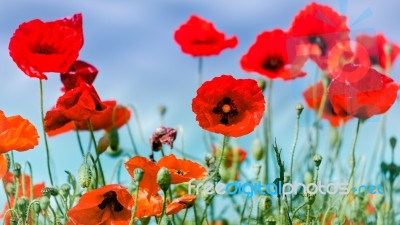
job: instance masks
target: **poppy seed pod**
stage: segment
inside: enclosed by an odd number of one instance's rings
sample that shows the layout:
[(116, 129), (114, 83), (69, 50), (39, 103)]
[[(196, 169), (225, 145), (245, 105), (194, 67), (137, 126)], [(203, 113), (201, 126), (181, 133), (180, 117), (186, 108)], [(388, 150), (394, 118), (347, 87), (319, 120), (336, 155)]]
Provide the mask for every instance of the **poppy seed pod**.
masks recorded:
[(80, 167), (78, 171), (78, 181), (80, 185), (82, 188), (86, 188), (90, 186), (92, 178), (92, 171), (90, 167), (87, 163), (83, 163)]
[(105, 134), (99, 139), (97, 149), (97, 154), (100, 154), (107, 150), (107, 149), (110, 145), (110, 139), (108, 134)]
[(258, 85), (262, 91), (263, 93), (265, 91), (266, 87), (266, 81), (263, 79), (258, 79), (257, 82)]
[(391, 148), (394, 150), (396, 146), (397, 140), (395, 137), (391, 137), (389, 141), (390, 143)]
[(21, 165), (18, 163), (14, 163), (13, 172), (15, 177), (20, 177), (21, 173)]
[(257, 161), (262, 159), (264, 155), (264, 148), (259, 138), (255, 138), (252, 144), (252, 148), (251, 148), (253, 155), (253, 156)]
[(318, 167), (319, 167), (321, 163), (323, 158), (322, 157), (321, 155), (317, 154), (315, 154), (313, 158), (314, 163), (315, 161), (315, 166)]
[(35, 201), (32, 206), (33, 208), (34, 213), (37, 215), (39, 215), (40, 211), (41, 213), (40, 203), (37, 201)]
[(297, 117), (300, 117), (301, 114), (304, 109), (304, 106), (300, 103), (299, 103), (296, 105)]
[(157, 183), (164, 192), (165, 192), (169, 189), (171, 182), (171, 175), (169, 171), (169, 170), (164, 167), (160, 169), (157, 174)]
[(39, 205), (40, 203), (40, 208), (45, 211), (45, 209), (46, 211), (49, 205), (50, 205), (50, 201), (49, 197), (45, 196), (44, 196), (40, 198), (40, 202)]
[(119, 148), (119, 136), (118, 129), (114, 128), (112, 128), (109, 133), (108, 136), (109, 134), (109, 139), (110, 145), (109, 145), (112, 150), (117, 151)]
[(60, 188), (60, 192), (63, 197), (65, 198), (69, 196), (71, 187), (69, 184), (62, 184)]
[(136, 182), (140, 183), (143, 178), (144, 172), (145, 171), (141, 168), (135, 168), (134, 171), (134, 178)]
[(22, 198), (18, 198), (16, 204), (19, 210), (19, 211), (24, 212), (26, 211), (29, 203), (29, 200), (25, 197), (20, 197)]
[(8, 195), (11, 196), (15, 195), (15, 193), (16, 189), (14, 184), (12, 183), (8, 183), (6, 186), (6, 190)]
[(50, 187), (46, 187), (41, 190), (43, 196), (57, 196), (58, 194), (58, 190), (56, 188)]

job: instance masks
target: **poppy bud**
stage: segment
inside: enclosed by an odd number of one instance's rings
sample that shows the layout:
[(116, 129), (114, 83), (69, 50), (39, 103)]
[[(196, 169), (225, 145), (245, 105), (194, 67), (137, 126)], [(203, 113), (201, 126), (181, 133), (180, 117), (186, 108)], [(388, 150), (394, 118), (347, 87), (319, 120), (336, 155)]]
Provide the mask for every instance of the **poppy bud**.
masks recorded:
[(140, 218), (141, 224), (142, 225), (148, 225), (150, 222), (151, 217), (142, 217), (144, 218)]
[(266, 195), (267, 196), (261, 196), (259, 202), (259, 206), (260, 210), (261, 210), (266, 213), (267, 213), (272, 210), (272, 200), (270, 196)]
[(262, 91), (263, 93), (265, 91), (266, 87), (266, 81), (263, 79), (258, 79), (257, 82), (258, 85)]
[(40, 203), (40, 208), (45, 211), (46, 211), (48, 207), (50, 204), (50, 200), (48, 196), (44, 196), (40, 198), (40, 201), (39, 205)]
[(390, 143), (390, 147), (391, 145), (392, 150), (394, 150), (397, 142), (397, 139), (395, 137), (391, 137), (389, 141)]
[(15, 217), (11, 217), (10, 220), (10, 225), (18, 225), (19, 219)]
[(106, 133), (99, 139), (97, 149), (97, 154), (100, 154), (107, 150), (107, 149), (110, 145), (110, 139), (108, 134)]
[(157, 182), (161, 189), (165, 192), (169, 189), (171, 182), (171, 175), (169, 171), (169, 170), (163, 167), (158, 171), (157, 178)]
[(60, 188), (60, 192), (63, 197), (66, 198), (69, 196), (71, 187), (69, 184), (62, 184)]
[(315, 154), (313, 158), (314, 163), (315, 161), (315, 166), (318, 168), (319, 167), (321, 163), (323, 158), (322, 157), (321, 155), (317, 154)]
[(14, 196), (15, 194), (16, 189), (14, 184), (12, 183), (8, 183), (6, 186), (6, 190), (8, 195), (10, 196)]
[(33, 210), (36, 215), (40, 215), (38, 214), (41, 212), (40, 203), (38, 201), (34, 201), (36, 202), (33, 202), (32, 206)]
[(206, 164), (209, 169), (209, 174), (215, 173), (214, 172), (216, 168), (215, 163), (215, 158), (214, 156), (210, 154), (206, 154), (205, 158)]
[(112, 128), (109, 133), (108, 136), (109, 134), (109, 145), (112, 150), (117, 151), (119, 148), (119, 138), (118, 129), (114, 128)]
[(15, 177), (20, 177), (21, 173), (21, 165), (18, 163), (14, 163), (13, 172)]
[(166, 106), (162, 105), (161, 106), (160, 105), (158, 109), (161, 116), (162, 118), (164, 116), (167, 110)]
[(315, 195), (312, 195), (308, 194), (304, 196), (305, 200), (305, 201), (308, 205), (312, 205), (315, 201)]
[(78, 171), (78, 181), (80, 185), (82, 188), (86, 188), (90, 186), (92, 178), (92, 171), (88, 164), (87, 163), (83, 163), (80, 167)]
[(299, 102), (296, 106), (297, 113), (297, 117), (299, 118), (304, 108), (304, 106), (300, 103)]
[(286, 172), (284, 172), (284, 183), (288, 183), (290, 180), (290, 173)]
[(304, 181), (306, 185), (312, 183), (313, 181), (313, 175), (308, 171), (307, 171), (304, 176)]
[(136, 182), (140, 183), (143, 178), (144, 172), (144, 170), (140, 168), (135, 168), (134, 171), (134, 178)]
[(252, 144), (252, 149), (251, 147), (253, 155), (253, 156), (257, 161), (262, 159), (264, 155), (264, 147), (263, 147), (261, 142), (259, 138), (255, 138)]
[(25, 212), (27, 209), (29, 202), (27, 198), (25, 197), (20, 197), (22, 198), (18, 198), (16, 202), (16, 204), (20, 212)]
[(57, 196), (58, 194), (58, 190), (56, 188), (50, 187), (46, 187), (41, 190), (43, 196)]

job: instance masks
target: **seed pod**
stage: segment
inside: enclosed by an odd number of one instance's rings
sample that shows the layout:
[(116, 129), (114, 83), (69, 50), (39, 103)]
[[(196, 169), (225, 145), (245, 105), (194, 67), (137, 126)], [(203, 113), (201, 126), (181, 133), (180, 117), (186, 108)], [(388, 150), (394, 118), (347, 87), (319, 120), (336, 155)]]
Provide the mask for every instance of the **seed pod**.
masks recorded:
[(57, 196), (58, 194), (58, 189), (51, 187), (46, 187), (41, 190), (43, 196)]
[(60, 188), (60, 194), (65, 198), (67, 198), (69, 196), (71, 187), (69, 184), (62, 184)]
[(319, 167), (321, 163), (323, 158), (322, 157), (321, 155), (317, 154), (315, 154), (313, 158), (314, 163), (315, 161), (315, 166), (318, 167)]
[(107, 149), (110, 145), (110, 139), (108, 134), (106, 133), (99, 139), (97, 149), (97, 154), (100, 154), (107, 150)]
[(119, 138), (118, 129), (114, 128), (112, 128), (109, 133), (108, 136), (109, 134), (110, 147), (112, 150), (117, 151), (119, 148)]
[(32, 206), (33, 210), (37, 216), (38, 214), (39, 216), (40, 211), (41, 213), (40, 203), (36, 201), (37, 202), (34, 202)]
[(27, 208), (28, 208), (29, 200), (25, 197), (21, 197), (17, 199), (16, 204), (20, 212), (26, 212)]
[(139, 183), (143, 178), (144, 172), (144, 170), (140, 168), (135, 168), (134, 171), (134, 177), (135, 181)]
[(169, 189), (171, 182), (171, 175), (169, 171), (169, 170), (163, 167), (158, 171), (157, 178), (157, 182), (161, 189), (165, 192)]
[(90, 186), (92, 179), (92, 171), (90, 167), (87, 163), (83, 163), (80, 167), (78, 171), (78, 181), (81, 187), (83, 188), (87, 188)]
[(14, 163), (14, 165), (13, 172), (15, 177), (20, 177), (21, 173), (21, 165), (18, 163)]
[(251, 148), (253, 156), (257, 161), (262, 159), (264, 155), (264, 151), (266, 150), (262, 145), (262, 144), (259, 138), (255, 138), (252, 144), (252, 148)]
[(45, 196), (44, 196), (40, 198), (40, 201), (39, 205), (40, 203), (40, 208), (45, 211), (46, 211), (49, 205), (50, 205), (50, 201), (49, 197)]

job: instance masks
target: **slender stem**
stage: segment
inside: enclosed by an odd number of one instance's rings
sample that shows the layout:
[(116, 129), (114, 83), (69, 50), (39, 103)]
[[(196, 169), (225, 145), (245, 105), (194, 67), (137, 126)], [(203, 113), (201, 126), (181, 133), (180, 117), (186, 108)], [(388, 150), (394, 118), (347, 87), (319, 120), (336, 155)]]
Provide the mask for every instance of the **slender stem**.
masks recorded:
[(133, 136), (129, 123), (129, 122), (125, 125), (127, 125), (128, 135), (132, 145), (133, 149), (135, 155), (139, 155), (137, 149)]
[(311, 205), (309, 204), (308, 203), (307, 208), (306, 221), (306, 225), (308, 225), (310, 221), (310, 219)]
[(78, 141), (80, 151), (82, 156), (84, 156), (84, 152), (83, 147), (80, 136), (79, 130), (75, 129), (76, 136)]
[(269, 158), (270, 144), (272, 137), (271, 121), (272, 113), (271, 107), (272, 93), (272, 86), (273, 82), (272, 80), (266, 80), (267, 86), (266, 85), (267, 90), (267, 100), (266, 98), (267, 103), (267, 107), (264, 118), (264, 127), (265, 143), (266, 149), (264, 158), (265, 162), (264, 171), (264, 182), (268, 184), (269, 176)]
[(253, 208), (253, 201), (251, 198), (250, 203), (251, 205), (250, 206), (249, 215), (248, 216), (247, 225), (250, 225), (251, 219)]
[(298, 211), (302, 208), (308, 204), (305, 202), (299, 206), (294, 210), (293, 215), (293, 219), (294, 219)]
[(194, 215), (195, 225), (199, 224), (197, 222), (198, 215), (197, 217), (197, 214), (196, 205), (193, 205), (193, 209)]
[(360, 119), (358, 119), (358, 120), (355, 133), (354, 136), (352, 147), (352, 156), (351, 158), (352, 166), (350, 174), (348, 181), (348, 183), (350, 186), (349, 188), (351, 189), (353, 185), (353, 179), (355, 171), (356, 163), (356, 158), (355, 153), (356, 145), (358, 137), (360, 126), (362, 120)]
[(44, 112), (43, 93), (43, 86), (41, 78), (40, 81), (40, 104), (41, 118), (43, 131), (43, 135), (45, 144), (46, 156), (47, 162), (47, 166), (50, 182), (53, 187), (54, 184), (51, 171), (50, 158), (50, 154), (47, 137), (47, 134), (45, 130), (44, 124)]
[(198, 77), (199, 87), (202, 83), (203, 69), (203, 58), (201, 57), (197, 58), (199, 59), (198, 62)]
[(53, 214), (54, 220), (53, 221), (53, 225), (57, 225), (57, 217), (56, 213), (52, 207), (51, 206), (50, 204), (49, 207), (49, 208)]
[(188, 207), (185, 211), (183, 219), (181, 224), (185, 224), (185, 222), (188, 211), (189, 208)]
[(96, 155), (96, 159), (99, 169), (100, 175), (102, 179), (102, 185), (105, 186), (105, 180), (103, 171), (100, 158), (99, 159), (100, 154), (98, 152), (98, 148), (96, 140), (94, 134), (93, 128), (89, 118), (88, 122), (88, 126), (90, 131), (91, 139), (92, 139), (95, 150), (97, 157)]
[(247, 200), (248, 202), (247, 197), (244, 203), (244, 205), (242, 211), (240, 215), (240, 219), (239, 224), (242, 224), (243, 219), (245, 211), (247, 204)]
[(135, 216), (137, 208), (139, 195), (139, 188), (140, 182), (138, 182), (136, 190), (136, 196), (133, 210), (131, 216), (131, 220), (129, 224), (129, 225), (133, 225), (135, 222)]
[(163, 216), (167, 213), (165, 212), (166, 210), (166, 206), (167, 198), (166, 194), (168, 193), (164, 192), (163, 199), (163, 204), (162, 213), (159, 219), (159, 223), (157, 224), (161, 224), (161, 223)]
[[(295, 128), (295, 133), (292, 147), (291, 154), (290, 171), (290, 182), (288, 183), (292, 184), (293, 182), (293, 167), (294, 159), (295, 149), (297, 144), (299, 131), (299, 127), (300, 113), (297, 113)], [(292, 209), (292, 197), (290, 198), (289, 211), (293, 210)]]

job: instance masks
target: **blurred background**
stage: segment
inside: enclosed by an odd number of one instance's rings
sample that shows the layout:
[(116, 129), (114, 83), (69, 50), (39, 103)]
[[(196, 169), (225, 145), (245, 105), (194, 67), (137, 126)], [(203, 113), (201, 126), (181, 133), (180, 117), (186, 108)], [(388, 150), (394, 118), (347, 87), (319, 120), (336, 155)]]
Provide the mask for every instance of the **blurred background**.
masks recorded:
[[(94, 84), (102, 100), (116, 99), (119, 103), (134, 105), (140, 118), (146, 142), (141, 139), (138, 130), (139, 126), (133, 115), (130, 123), (140, 154), (146, 156), (151, 153), (147, 140), (155, 129), (161, 124), (158, 108), (162, 105), (167, 107), (165, 125), (171, 127), (181, 126), (183, 130), (185, 151), (201, 163), (207, 150), (203, 141), (203, 134), (191, 110), (191, 101), (198, 87), (197, 68), (198, 60), (188, 55), (183, 54), (173, 38), (174, 31), (193, 14), (197, 15), (214, 23), (215, 27), (229, 36), (236, 35), (239, 41), (237, 48), (223, 51), (219, 56), (204, 58), (203, 79), (207, 80), (222, 74), (231, 74), (238, 78), (263, 78), (256, 74), (248, 74), (241, 70), (239, 63), (240, 57), (244, 54), (260, 32), (276, 28), (287, 29), (296, 13), (311, 1), (301, 0), (262, 0), (228, 1), (196, 0), (186, 1), (174, 0), (152, 1), (111, 1), (99, 0), (95, 1), (11, 0), (0, 0), (0, 104), (0, 108), (8, 116), (19, 114), (28, 119), (35, 124), (42, 138), (39, 102), (39, 81), (23, 74), (14, 63), (8, 53), (8, 46), (10, 38), (19, 24), (37, 18), (46, 21), (67, 17), (79, 12), (83, 13), (83, 24), (85, 43), (80, 53), (79, 59), (86, 61), (98, 68), (99, 74)], [(329, 5), (342, 14), (347, 15), (352, 37), (361, 33), (383, 32), (389, 40), (400, 43), (400, 31), (398, 27), (400, 2), (396, 0), (379, 1), (375, 0), (327, 0), (318, 2)], [(313, 83), (315, 66), (309, 62), (305, 70), (311, 75), (290, 82), (276, 81), (273, 86), (272, 107), (273, 135), (282, 149), (283, 159), (289, 163), (295, 120), (295, 107), (298, 102), (305, 104), (301, 94), (306, 87)], [(66, 181), (65, 169), (74, 173), (82, 163), (74, 131), (48, 139), (56, 183), (60, 185)], [(371, 160), (379, 130), (381, 116), (375, 116), (364, 123), (361, 128), (357, 150), (360, 168), (372, 169), (373, 173), (366, 176), (366, 181), (373, 181), (378, 170), (381, 159), (390, 160), (390, 152), (384, 153), (383, 157)], [(45, 160), (45, 154), (43, 138), (39, 145), (33, 150), (22, 153), (15, 152), (16, 161), (22, 163), (28, 160), (33, 164), (34, 182), (43, 182), (49, 183)], [(50, 109), (61, 94), (60, 89), (62, 85), (58, 74), (48, 74), (49, 80), (44, 81), (44, 98), (45, 110)], [(297, 152), (296, 156), (300, 157), (308, 140), (305, 131), (310, 128), (312, 119), (315, 115), (313, 111), (306, 109), (302, 118)], [(400, 137), (400, 107), (397, 102), (388, 113), (388, 136)], [(350, 147), (356, 121), (350, 121), (345, 130), (347, 136), (341, 152), (342, 164), (347, 167), (350, 154)], [(250, 153), (251, 143), (256, 132), (235, 140), (237, 145), (248, 151), (248, 157), (243, 167), (251, 172), (254, 161)], [(108, 181), (117, 161), (108, 155), (101, 155)], [(133, 153), (125, 126), (120, 131), (121, 146), (126, 152)], [(324, 120), (320, 146), (317, 153), (326, 154), (328, 124)], [(395, 63), (391, 76), (396, 82), (400, 81), (398, 63)], [(6, 202), (4, 192), (0, 186), (0, 207)], [(89, 132), (81, 132), (84, 144), (88, 144)], [(130, 177), (123, 171), (123, 180), (129, 182)], [(177, 146), (181, 145), (181, 133), (178, 133)], [(97, 137), (101, 137), (102, 132), (96, 132)], [(400, 160), (398, 152), (395, 159)], [(293, 180), (301, 180), (300, 176)]]

